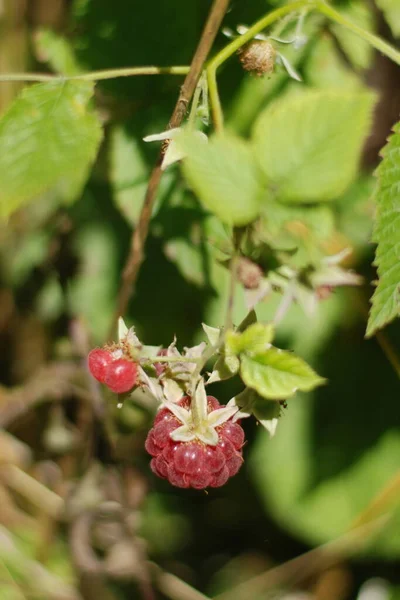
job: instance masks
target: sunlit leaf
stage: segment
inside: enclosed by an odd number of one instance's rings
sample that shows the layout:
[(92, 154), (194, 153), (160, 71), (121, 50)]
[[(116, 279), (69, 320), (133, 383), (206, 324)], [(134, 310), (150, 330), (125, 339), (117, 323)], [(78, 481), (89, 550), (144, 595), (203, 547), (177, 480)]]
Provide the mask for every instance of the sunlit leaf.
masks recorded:
[(394, 128), (394, 132), (382, 152), (383, 159), (376, 172), (378, 179), (378, 185), (375, 196), (377, 207), (373, 237), (373, 241), (377, 244), (375, 264), (377, 265), (379, 279), (377, 287), (372, 298), (372, 305), (367, 328), (367, 336), (372, 335), (376, 330), (381, 328), (400, 314), (400, 201), (399, 193), (400, 185), (400, 122)]
[(343, 193), (356, 174), (363, 143), (368, 133), (375, 97), (371, 92), (350, 92), (312, 91), (299, 94), (293, 94), (276, 102), (263, 112), (256, 123), (253, 136), (255, 156), (270, 185), (282, 200), (289, 202), (305, 202), (331, 200)]
[[(24, 203), (34, 199), (37, 195), (54, 186), (66, 187), (72, 177), (74, 191), (80, 187), (87, 176), (96, 154), (102, 135), (99, 119), (88, 105), (93, 92), (93, 85), (87, 82), (51, 82), (26, 88), (0, 121), (0, 215), (5, 218)], [(71, 199), (67, 189), (66, 195)]]
[(241, 376), (245, 384), (249, 387), (256, 390), (261, 396), (270, 399), (285, 399), (295, 394), (297, 390), (304, 391), (310, 391), (316, 387), (323, 384), (325, 380), (316, 374), (310, 366), (304, 361), (292, 353), (275, 348), (272, 348), (262, 354), (253, 356), (241, 355)]

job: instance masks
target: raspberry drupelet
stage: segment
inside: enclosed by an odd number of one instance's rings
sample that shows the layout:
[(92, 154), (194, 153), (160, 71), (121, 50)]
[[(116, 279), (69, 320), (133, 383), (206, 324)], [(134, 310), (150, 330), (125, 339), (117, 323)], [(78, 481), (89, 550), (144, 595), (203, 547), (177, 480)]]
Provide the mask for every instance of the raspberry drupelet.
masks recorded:
[(137, 363), (124, 357), (120, 351), (114, 352), (105, 348), (96, 348), (89, 353), (88, 360), (88, 368), (94, 378), (108, 386), (111, 391), (118, 394), (124, 393), (129, 391), (138, 383), (138, 367)]
[[(210, 423), (214, 421), (216, 425), (206, 425), (216, 432), (215, 439), (208, 443), (204, 441), (204, 435), (196, 435), (196, 426), (192, 425), (193, 434), (186, 435), (188, 441), (173, 440), (174, 432), (181, 428), (183, 420), (179, 418), (167, 407), (162, 408), (156, 415), (153, 428), (149, 431), (145, 446), (148, 453), (153, 457), (150, 464), (152, 471), (161, 478), (166, 478), (172, 485), (183, 488), (203, 489), (209, 487), (219, 487), (225, 484), (229, 478), (237, 473), (243, 463), (242, 450), (244, 442), (244, 433), (242, 428), (239, 424), (232, 421), (232, 414), (219, 425), (220, 419), (213, 418), (224, 411), (225, 407), (220, 405), (216, 398), (207, 395), (207, 418)], [(185, 397), (176, 404), (190, 414), (190, 399)], [(204, 427), (199, 431), (205, 431)]]

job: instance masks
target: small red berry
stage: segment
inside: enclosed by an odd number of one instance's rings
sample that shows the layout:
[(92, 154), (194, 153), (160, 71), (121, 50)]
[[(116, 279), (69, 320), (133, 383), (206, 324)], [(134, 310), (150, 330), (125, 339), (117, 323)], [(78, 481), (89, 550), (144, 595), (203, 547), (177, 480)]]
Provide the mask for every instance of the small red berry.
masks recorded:
[(127, 392), (131, 390), (137, 382), (138, 376), (138, 367), (136, 363), (122, 358), (120, 358), (113, 361), (112, 363), (108, 365), (104, 382), (113, 392), (119, 394)]
[[(156, 415), (153, 428), (149, 432), (145, 445), (147, 452), (153, 457), (150, 464), (152, 470), (157, 476), (167, 479), (173, 486), (185, 488), (203, 489), (207, 487), (219, 487), (225, 484), (229, 478), (237, 473), (243, 463), (242, 448), (244, 441), (244, 433), (240, 425), (229, 420), (216, 428), (219, 438), (217, 446), (208, 445), (197, 439), (187, 442), (173, 441), (170, 434), (181, 425), (180, 421), (176, 418), (168, 408), (162, 408)], [(207, 403), (208, 413), (223, 407), (218, 402), (213, 396), (207, 396)], [(189, 408), (189, 399), (185, 396), (178, 404), (186, 408)]]
[(99, 348), (96, 348), (91, 351), (88, 356), (88, 367), (90, 372), (95, 379), (104, 384), (105, 376), (106, 378), (107, 367), (111, 364), (113, 360), (111, 352), (107, 350)]

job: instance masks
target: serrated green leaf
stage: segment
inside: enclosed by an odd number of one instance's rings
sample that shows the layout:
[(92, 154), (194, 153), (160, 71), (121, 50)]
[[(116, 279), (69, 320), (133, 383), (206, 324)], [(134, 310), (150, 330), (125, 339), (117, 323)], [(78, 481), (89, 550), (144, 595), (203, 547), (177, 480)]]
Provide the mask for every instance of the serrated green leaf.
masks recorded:
[(71, 195), (66, 188), (70, 177), (74, 183), (72, 187), (75, 192), (82, 185), (96, 154), (102, 135), (101, 125), (97, 116), (89, 107), (89, 102), (93, 92), (93, 84), (86, 82), (70, 82), (38, 84), (24, 90), (0, 121), (0, 215), (5, 218), (22, 205), (48, 189), (59, 185), (63, 196), (71, 200)]
[(381, 328), (391, 321), (400, 314), (400, 199), (399, 195), (400, 183), (400, 122), (393, 129), (394, 133), (390, 138), (382, 153), (383, 159), (376, 172), (378, 179), (378, 185), (375, 196), (377, 207), (373, 236), (373, 240), (377, 244), (375, 263), (377, 267), (379, 279), (377, 287), (372, 298), (372, 306), (369, 317), (366, 336), (372, 336), (376, 330)]
[(276, 348), (272, 348), (262, 354), (252, 356), (242, 355), (241, 360), (241, 367), (240, 371), (242, 379), (247, 386), (257, 391), (262, 397), (273, 400), (285, 399), (295, 394), (297, 390), (304, 391), (310, 391), (316, 387), (323, 384), (325, 380), (316, 374), (312, 368), (304, 361), (300, 358), (293, 354)]
[(201, 202), (209, 211), (217, 216), (225, 223), (239, 226), (246, 225), (257, 218), (263, 196), (263, 190), (260, 180), (260, 174), (256, 165), (250, 148), (247, 143), (231, 135), (222, 135), (218, 134), (211, 138), (208, 144), (200, 144), (191, 137), (187, 138), (184, 143), (184, 147), (187, 153), (187, 157), (183, 162), (183, 172), (188, 182)]
[(254, 323), (247, 328), (243, 333), (231, 332), (227, 332), (226, 341), (227, 354), (237, 355), (243, 352), (254, 354), (259, 354), (265, 351), (272, 341), (274, 336), (274, 329), (272, 324)]
[(381, 9), (384, 14), (385, 18), (391, 29), (395, 37), (400, 37), (400, 4), (398, 0), (376, 0), (377, 6)]
[(255, 155), (271, 186), (282, 200), (289, 202), (317, 202), (331, 200), (343, 193), (356, 174), (363, 142), (368, 132), (375, 96), (369, 92), (351, 92), (311, 91), (289, 96), (276, 102), (264, 111), (256, 123), (253, 135), (253, 140)]
[[(335, 35), (342, 49), (350, 61), (356, 69), (366, 69), (370, 65), (373, 55), (373, 49), (370, 44), (349, 30), (338, 24), (333, 24), (331, 28)], [(340, 11), (342, 15), (363, 29), (372, 32), (374, 31), (374, 20), (371, 8), (364, 0), (352, 0), (348, 5), (341, 7)]]

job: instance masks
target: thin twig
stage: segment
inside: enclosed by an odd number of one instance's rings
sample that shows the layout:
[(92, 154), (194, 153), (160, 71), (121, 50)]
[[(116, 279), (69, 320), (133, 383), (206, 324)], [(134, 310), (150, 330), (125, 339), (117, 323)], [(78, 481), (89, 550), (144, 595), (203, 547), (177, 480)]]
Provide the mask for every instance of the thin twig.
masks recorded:
[[(151, 174), (138, 223), (132, 235), (130, 251), (122, 275), (122, 281), (118, 297), (116, 310), (112, 325), (111, 338), (114, 332), (114, 328), (119, 316), (125, 313), (131, 296), (134, 290), (139, 270), (144, 258), (144, 245), (148, 234), (149, 226), (157, 191), (162, 173), (161, 166), (165, 149), (165, 145), (160, 153), (155, 166)], [(189, 103), (197, 86), (202, 70), (229, 4), (229, 0), (215, 0), (212, 7), (191, 64), (189, 72), (182, 87), (167, 129), (179, 127), (183, 120)]]
[(92, 71), (91, 72), (68, 76), (44, 73), (12, 73), (0, 75), (0, 82), (20, 81), (31, 82), (66, 81), (81, 80), (92, 81), (96, 82), (102, 80), (124, 77), (150, 75), (159, 75), (163, 74), (170, 75), (186, 75), (189, 71), (189, 67), (185, 66), (158, 67), (154, 66), (144, 66), (142, 67), (133, 67)]

